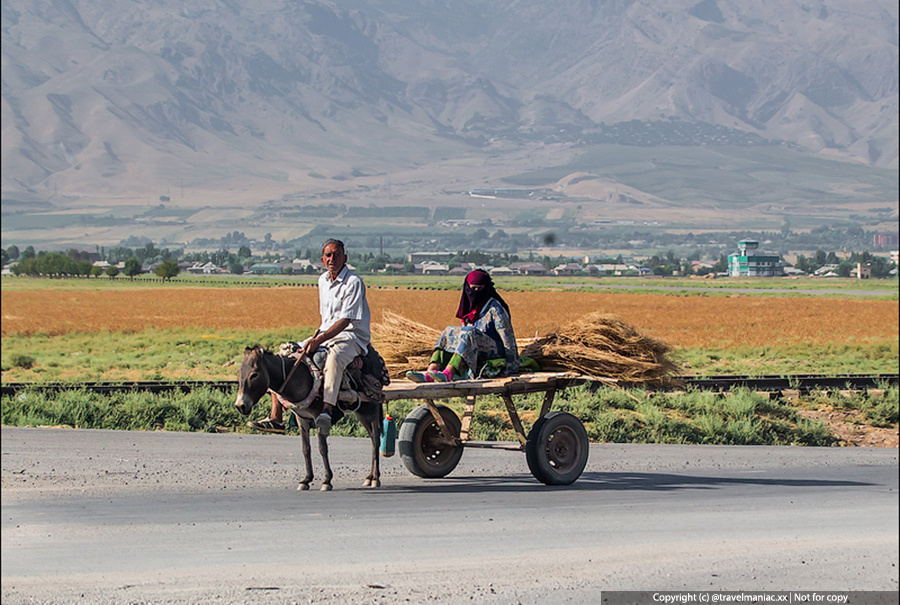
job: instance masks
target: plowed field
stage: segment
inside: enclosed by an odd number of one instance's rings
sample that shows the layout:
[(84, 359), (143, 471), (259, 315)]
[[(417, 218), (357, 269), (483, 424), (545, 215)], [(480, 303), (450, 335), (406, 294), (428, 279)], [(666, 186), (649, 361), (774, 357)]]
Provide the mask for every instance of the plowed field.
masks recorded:
[[(518, 338), (546, 333), (593, 311), (613, 312), (640, 330), (680, 347), (723, 347), (841, 343), (896, 342), (898, 333), (898, 301), (819, 298), (670, 296), (653, 294), (562, 292), (503, 292), (510, 307)], [(248, 330), (316, 326), (319, 320), (316, 287), (254, 288), (192, 288), (163, 286), (155, 289), (94, 291), (14, 291), (2, 293), (2, 335), (57, 335), (73, 332), (136, 332), (151, 328), (195, 327), (208, 330), (235, 329)], [(455, 322), (454, 315), (460, 295), (454, 291), (390, 289), (370, 288), (368, 294), (373, 322), (379, 322), (385, 309), (438, 329)]]

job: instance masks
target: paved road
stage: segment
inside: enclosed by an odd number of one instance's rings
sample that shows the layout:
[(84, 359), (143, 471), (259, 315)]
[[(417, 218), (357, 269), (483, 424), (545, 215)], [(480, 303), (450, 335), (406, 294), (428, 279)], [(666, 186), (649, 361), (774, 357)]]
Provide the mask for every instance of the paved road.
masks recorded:
[(384, 488), (361, 489), (368, 446), (362, 439), (334, 438), (335, 492), (295, 492), (299, 461), (298, 437), (9, 428), (2, 428), (2, 603), (216, 603), (597, 603), (602, 590), (898, 590), (898, 449), (613, 445), (594, 445), (585, 475), (573, 486), (549, 489), (530, 477), (522, 453), (467, 450), (458, 469), (447, 479), (424, 481), (408, 475), (396, 457), (385, 460)]

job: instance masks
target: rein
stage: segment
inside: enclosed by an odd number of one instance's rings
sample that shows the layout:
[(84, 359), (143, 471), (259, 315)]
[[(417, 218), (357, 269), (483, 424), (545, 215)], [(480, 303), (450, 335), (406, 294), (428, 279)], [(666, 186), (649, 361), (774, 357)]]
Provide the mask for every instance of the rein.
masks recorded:
[(303, 401), (290, 401), (286, 399), (282, 393), (285, 389), (297, 368), (303, 360), (303, 355), (296, 356), (294, 363), (288, 372), (285, 357), (278, 355), (281, 359), (282, 373), (284, 379), (279, 389), (275, 389), (270, 386), (267, 390), (278, 398), (284, 408), (289, 409), (294, 412), (296, 408), (305, 408), (309, 406), (318, 395), (321, 387), (321, 376), (317, 370), (311, 365), (307, 363), (312, 374), (313, 381), (309, 392)]
[(280, 390), (277, 390), (270, 387), (269, 390), (281, 396), (284, 389), (293, 375), (301, 360), (301, 356), (296, 356), (295, 361), (290, 370), (290, 372), (287, 371), (285, 363), (285, 357), (279, 356), (281, 358), (282, 374), (284, 377)]

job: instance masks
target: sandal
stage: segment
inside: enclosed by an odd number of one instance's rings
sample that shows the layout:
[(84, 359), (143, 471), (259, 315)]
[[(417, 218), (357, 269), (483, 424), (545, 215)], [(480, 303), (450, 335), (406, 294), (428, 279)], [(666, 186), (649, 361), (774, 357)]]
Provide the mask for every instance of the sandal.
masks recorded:
[(417, 383), (423, 383), (428, 382), (426, 375), (426, 373), (415, 371), (406, 371), (406, 378), (411, 381)]
[(438, 382), (445, 383), (451, 381), (444, 372), (434, 371), (426, 371), (426, 376), (430, 377), (433, 382)]
[(285, 427), (284, 423), (276, 421), (272, 419), (266, 419), (259, 421), (251, 421), (247, 423), (249, 427), (259, 431), (280, 434), (285, 434)]

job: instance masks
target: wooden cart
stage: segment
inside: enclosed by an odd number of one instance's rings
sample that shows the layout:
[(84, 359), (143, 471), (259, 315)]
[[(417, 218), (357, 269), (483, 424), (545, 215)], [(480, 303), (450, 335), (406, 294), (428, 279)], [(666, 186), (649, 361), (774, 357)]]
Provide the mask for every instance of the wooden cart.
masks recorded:
[[(525, 452), (529, 469), (536, 479), (548, 485), (569, 485), (579, 478), (586, 464), (589, 451), (589, 440), (582, 422), (572, 415), (561, 411), (550, 412), (557, 391), (586, 382), (586, 378), (573, 373), (535, 373), (503, 378), (457, 381), (450, 383), (415, 383), (407, 381), (396, 381), (385, 387), (386, 401), (409, 399), (424, 400), (425, 404), (414, 409), (401, 424), (397, 446), (403, 463), (412, 474), (426, 478), (444, 477), (454, 470), (459, 462), (465, 447), (504, 449)], [(471, 441), (469, 437), (477, 396), (498, 395), (502, 398), (519, 442), (517, 445)], [(536, 392), (546, 393), (538, 417), (526, 435), (512, 396)], [(451, 408), (434, 401), (446, 398), (466, 398), (465, 408), (461, 419)]]

